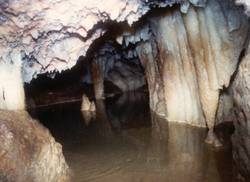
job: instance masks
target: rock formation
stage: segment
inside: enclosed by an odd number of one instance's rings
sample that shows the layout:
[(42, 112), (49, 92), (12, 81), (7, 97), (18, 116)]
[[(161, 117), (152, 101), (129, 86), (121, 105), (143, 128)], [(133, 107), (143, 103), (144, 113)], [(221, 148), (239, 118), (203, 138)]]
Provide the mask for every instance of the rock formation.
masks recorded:
[[(208, 137), (206, 141), (217, 146), (220, 144), (213, 132), (213, 128), (215, 124), (215, 119), (219, 101), (219, 94), (221, 89), (229, 85), (230, 79), (236, 68), (240, 54), (244, 47), (248, 31), (248, 23), (246, 18), (235, 9), (233, 4), (229, 2), (210, 0), (204, 9), (198, 9), (190, 7), (187, 13), (183, 15), (178, 11), (171, 11), (157, 17), (150, 18), (150, 22), (149, 26), (152, 31), (154, 39), (140, 44), (137, 50), (140, 57), (146, 67), (146, 72), (155, 76), (147, 76), (149, 88), (149, 92), (153, 91), (159, 88), (160, 86), (151, 81), (150, 77), (160, 77), (161, 89), (158, 98), (150, 102), (152, 110), (157, 112), (165, 109), (165, 115), (168, 120), (187, 123), (198, 126), (203, 126), (207, 125), (209, 129)], [(158, 100), (165, 100), (165, 103), (158, 104), (163, 108), (160, 110), (154, 102)], [(153, 66), (147, 67), (152, 61)], [(155, 98), (151, 96), (150, 99)]]
[(234, 121), (235, 131), (232, 137), (233, 147), (233, 156), (236, 162), (237, 167), (243, 177), (245, 177), (246, 181), (250, 181), (250, 147), (249, 149), (250, 143), (250, 107), (249, 103), (250, 99), (250, 77), (249, 73), (250, 67), (250, 48), (249, 45), (246, 54), (239, 66), (238, 71), (232, 86), (233, 95), (235, 107), (235, 114), (236, 116)]
[(81, 108), (82, 114), (86, 124), (88, 125), (90, 123), (91, 119), (96, 117), (96, 113), (95, 115), (96, 109), (95, 103), (94, 101), (90, 101), (88, 97), (84, 94), (82, 97), (82, 101)]
[[(249, 136), (249, 117), (248, 94), (249, 50), (240, 65), (233, 84), (228, 92), (226, 90), (238, 65), (240, 56), (246, 45), (247, 36), (249, 32), (249, 22), (243, 14), (243, 9), (234, 5), (234, 0), (159, 0), (155, 1), (141, 0), (108, 0), (104, 1), (56, 0), (47, 1), (43, 0), (25, 0), (19, 1), (1, 0), (0, 5), (0, 108), (7, 110), (25, 110), (24, 82), (28, 83), (41, 74), (52, 76), (73, 67), (80, 56), (87, 56), (91, 63), (86, 80), (93, 83), (96, 100), (104, 98), (104, 81), (110, 81), (123, 92), (134, 90), (148, 84), (150, 108), (157, 114), (172, 122), (179, 122), (202, 127), (208, 126), (209, 130), (207, 142), (219, 146), (219, 142), (213, 131), (216, 121), (232, 119), (232, 107), (236, 106), (236, 115), (234, 140), (235, 156), (241, 163), (242, 175), (246, 177), (250, 170), (248, 164), (250, 154), (246, 144)], [(83, 97), (82, 110), (90, 110), (92, 105)], [(21, 122), (15, 125), (11, 122), (0, 126), (17, 128)], [(96, 41), (108, 34), (113, 34), (101, 43)], [(248, 5), (248, 1), (236, 0), (239, 4), (244, 3)], [(14, 179), (20, 175), (21, 171), (16, 171)], [(29, 133), (30, 137), (40, 137), (33, 133)], [(38, 172), (38, 167), (34, 172), (34, 176), (39, 176)], [(98, 107), (103, 107), (103, 100), (98, 103)], [(54, 145), (54, 141), (48, 140), (50, 145)], [(118, 28), (111, 32), (109, 27)], [(250, 12), (247, 5), (246, 13)], [(22, 125), (29, 127), (26, 122)], [(27, 169), (20, 166), (23, 171)], [(60, 153), (59, 148), (56, 153)]]
[(69, 170), (64, 158), (61, 145), (56, 142), (47, 129), (42, 126), (36, 121), (30, 118), (27, 112), (22, 112), (6, 111), (0, 110), (0, 172), (0, 181), (6, 181), (25, 182), (29, 181), (38, 182), (42, 182), (46, 181), (50, 182), (54, 182), (58, 181), (63, 182), (69, 181), (70, 177)]
[(0, 108), (8, 110), (24, 110), (25, 108), (25, 96), (22, 77), (21, 70), (21, 60), (20, 55), (14, 55), (16, 56), (12, 55), (15, 57), (17, 56), (17, 60), (13, 63), (3, 62), (0, 61)]
[(107, 81), (111, 82), (114, 85), (119, 88), (121, 92), (134, 91), (144, 86), (146, 83), (144, 76), (144, 72), (140, 64), (140, 61), (134, 49), (124, 48), (119, 45), (113, 41), (109, 41), (104, 43), (98, 50), (95, 54), (91, 61), (91, 69), (92, 73), (91, 75), (96, 99), (102, 99), (105, 97), (104, 82)]

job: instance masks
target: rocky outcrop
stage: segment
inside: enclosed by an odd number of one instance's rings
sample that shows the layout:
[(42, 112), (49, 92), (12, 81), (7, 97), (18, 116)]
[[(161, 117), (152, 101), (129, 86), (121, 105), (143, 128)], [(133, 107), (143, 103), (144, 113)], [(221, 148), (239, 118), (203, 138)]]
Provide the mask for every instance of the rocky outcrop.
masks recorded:
[[(244, 56), (239, 64), (239, 69), (238, 67), (237, 73), (233, 81), (231, 88), (234, 101), (235, 110), (234, 114), (236, 115), (234, 122), (235, 131), (232, 137), (233, 149), (233, 156), (237, 171), (238, 171), (242, 179), (246, 181), (250, 181), (250, 123), (250, 104), (249, 106), (250, 98), (250, 74), (249, 76), (250, 68), (250, 53), (249, 36), (248, 39), (248, 48), (247, 48)], [(243, 0), (237, 0), (236, 2), (240, 4), (245, 4), (246, 12), (249, 16), (249, 8), (250, 6), (249, 1)]]
[[(149, 18), (149, 30), (148, 34), (151, 34), (150, 39), (145, 43), (140, 43), (137, 49), (139, 56), (145, 67), (150, 92), (153, 92), (161, 87), (158, 98), (154, 97), (150, 96), (151, 102), (151, 109), (157, 112), (165, 110), (165, 117), (170, 121), (183, 122), (198, 126), (204, 126), (207, 124), (211, 129), (214, 122), (219, 100), (219, 95), (220, 89), (228, 86), (231, 77), (236, 68), (239, 56), (243, 48), (248, 29), (247, 19), (241, 14), (239, 9), (235, 9), (233, 4), (229, 2), (210, 0), (204, 9), (198, 9), (190, 7), (187, 14), (182, 14), (177, 10), (165, 12), (158, 16)], [(164, 100), (164, 103), (154, 104), (158, 100)], [(155, 81), (156, 76), (159, 81)], [(154, 93), (149, 94), (154, 96)], [(156, 107), (163, 107), (160, 109)]]
[(42, 182), (46, 181), (51, 182), (58, 182), (56, 181), (64, 182), (69, 181), (69, 169), (65, 161), (64, 157), (62, 153), (62, 149), (61, 145), (56, 142), (47, 129), (42, 126), (36, 121), (31, 119), (27, 112), (16, 112), (4, 111), (0, 110), (0, 172), (0, 181), (6, 181), (25, 182), (29, 181), (38, 182)]
[(250, 46), (249, 46), (245, 56), (239, 66), (238, 71), (232, 86), (235, 109), (236, 120), (234, 121), (235, 131), (232, 137), (233, 147), (233, 156), (238, 169), (243, 177), (248, 181), (250, 180), (250, 123), (250, 107), (249, 103), (250, 99), (250, 77), (249, 73), (250, 69)]

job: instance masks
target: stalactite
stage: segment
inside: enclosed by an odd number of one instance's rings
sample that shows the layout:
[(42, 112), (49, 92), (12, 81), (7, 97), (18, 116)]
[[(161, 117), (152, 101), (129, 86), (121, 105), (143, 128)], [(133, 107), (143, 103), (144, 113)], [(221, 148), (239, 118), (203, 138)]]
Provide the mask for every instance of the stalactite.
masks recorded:
[[(220, 142), (214, 134), (213, 130), (215, 125), (216, 112), (218, 107), (220, 90), (225, 87), (228, 87), (231, 77), (236, 68), (237, 62), (245, 41), (248, 29), (247, 19), (234, 8), (231, 2), (223, 2), (215, 0), (210, 0), (205, 8), (198, 9), (190, 6), (187, 14), (181, 14), (178, 10), (168, 11), (165, 13), (149, 19), (149, 26), (152, 32), (151, 40), (138, 44), (137, 51), (142, 63), (146, 63), (145, 69), (147, 79), (149, 83), (150, 101), (151, 107), (157, 114), (159, 109), (154, 106), (157, 101), (153, 95), (156, 84), (151, 84), (157, 79), (154, 79), (156, 74), (161, 77), (162, 82), (163, 98), (165, 101), (165, 108), (162, 106), (168, 121), (180, 122), (198, 126), (206, 126), (210, 129), (206, 141), (212, 143), (216, 146), (220, 146)], [(154, 49), (147, 44), (151, 44), (156, 41), (157, 49)], [(159, 62), (156, 56), (151, 56), (159, 53)], [(147, 70), (147, 66), (150, 67), (151, 72)], [(155, 66), (158, 70), (152, 71)], [(221, 11), (224, 10), (224, 15)]]
[(144, 68), (148, 86), (150, 102), (150, 108), (158, 114), (162, 116), (165, 116), (166, 111), (164, 99), (163, 86), (162, 77), (160, 76), (160, 72), (157, 58), (155, 56), (157, 55), (153, 55), (152, 46), (149, 42), (144, 42), (146, 43), (141, 43), (137, 48), (138, 55), (141, 61)]
[(24, 110), (25, 108), (25, 98), (24, 89), (21, 70), (22, 69), (21, 60), (20, 54), (13, 52), (11, 55), (13, 62), (11, 63), (0, 60), (0, 109), (13, 110)]

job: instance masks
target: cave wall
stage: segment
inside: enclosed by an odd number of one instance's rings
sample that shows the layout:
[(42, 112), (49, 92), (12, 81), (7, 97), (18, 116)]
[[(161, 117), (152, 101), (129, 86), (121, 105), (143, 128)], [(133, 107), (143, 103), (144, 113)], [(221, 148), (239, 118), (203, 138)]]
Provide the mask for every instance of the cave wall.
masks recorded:
[(250, 47), (249, 45), (245, 56), (239, 66), (237, 74), (233, 82), (232, 89), (235, 109), (235, 113), (236, 117), (234, 121), (235, 131), (232, 137), (233, 149), (233, 157), (235, 161), (237, 168), (242, 176), (248, 181), (250, 180), (250, 104), (249, 106), (250, 100), (250, 77), (249, 73), (250, 67)]
[[(85, 56), (90, 47), (95, 40), (103, 36), (104, 33), (107, 32), (107, 24), (111, 22), (125, 22), (130, 26), (144, 15), (153, 7), (164, 7), (171, 6), (176, 3), (181, 4), (181, 7), (186, 7), (191, 3), (197, 6), (204, 6), (204, 0), (193, 1), (169, 0), (158, 1), (130, 0), (108, 0), (104, 2), (96, 1), (87, 1), (55, 0), (49, 1), (41, 0), (26, 0), (18, 1), (2, 0), (0, 3), (0, 62), (9, 64), (14, 67), (9, 69), (14, 71), (16, 62), (22, 61), (22, 76), (20, 79), (20, 74), (16, 74), (15, 78), (20, 81), (30, 83), (31, 79), (36, 79), (39, 74), (46, 74), (53, 77), (55, 73), (59, 73), (64, 70), (71, 69), (76, 63), (80, 56)], [(21, 102), (24, 100), (19, 92), (22, 88), (18, 87), (18, 88), (11, 91), (9, 87), (1, 83), (5, 91), (0, 91), (0, 95), (4, 95), (4, 92), (9, 92), (15, 98)], [(23, 109), (23, 104), (17, 104), (18, 107), (6, 106), (13, 101), (10, 100), (0, 104), (2, 109)], [(2, 78), (7, 78), (8, 74), (2, 71)], [(4, 69), (3, 64), (0, 66)]]
[[(7, 62), (12, 58), (11, 53), (16, 51), (22, 56), (24, 65), (23, 78), (25, 82), (29, 82), (39, 74), (44, 73), (48, 73), (57, 71), (60, 72), (73, 67), (80, 56), (85, 56), (87, 51), (94, 40), (102, 36), (107, 30), (105, 24), (108, 22), (127, 22), (128, 25), (131, 25), (144, 15), (153, 7), (164, 7), (171, 6), (176, 3), (181, 3), (180, 0), (146, 1), (142, 0), (108, 0), (104, 2), (96, 1), (78, 0), (74, 1), (68, 0), (55, 0), (49, 1), (41, 0), (26, 0), (18, 1), (2, 0), (0, 3), (0, 49), (1, 61)], [(189, 1), (199, 6), (204, 5), (203, 0), (197, 1)], [(189, 4), (188, 0), (185, 4)]]
[(95, 96), (96, 99), (100, 99), (105, 97), (104, 82), (108, 81), (111, 83), (123, 93), (131, 91), (135, 91), (143, 87), (146, 83), (144, 75), (144, 71), (141, 65), (138, 57), (134, 48), (123, 47), (115, 42), (115, 40), (105, 41), (100, 47), (94, 54), (94, 55), (90, 61), (91, 66), (90, 67), (92, 74), (91, 73), (92, 82), (94, 86)]
[[(198, 9), (191, 6), (186, 14), (182, 14), (177, 10), (169, 11), (159, 16), (149, 18), (149, 28), (152, 32), (149, 40), (139, 43), (137, 50), (138, 54), (145, 66), (148, 83), (153, 82), (149, 87), (150, 95), (154, 95), (154, 91), (160, 88), (161, 91), (155, 92), (156, 97), (152, 96), (150, 102), (152, 110), (161, 115), (165, 112), (165, 117), (170, 121), (182, 122), (198, 126), (205, 126), (207, 120), (208, 128), (215, 120), (216, 114), (219, 102), (219, 98), (220, 90), (229, 86), (230, 79), (236, 68), (241, 51), (243, 50), (248, 31), (248, 23), (246, 18), (239, 9), (235, 8), (233, 2), (210, 0), (204, 9), (202, 8)], [(159, 76), (158, 80), (159, 85), (150, 79)], [(165, 103), (154, 103), (160, 100)], [(163, 107), (160, 109), (156, 107)], [(148, 66), (152, 63), (152, 66)]]

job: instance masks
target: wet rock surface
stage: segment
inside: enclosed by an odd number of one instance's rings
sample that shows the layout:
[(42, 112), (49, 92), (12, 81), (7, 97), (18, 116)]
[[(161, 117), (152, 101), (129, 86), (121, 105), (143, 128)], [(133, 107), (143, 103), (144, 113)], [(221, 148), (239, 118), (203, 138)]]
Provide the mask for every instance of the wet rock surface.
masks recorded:
[(31, 118), (27, 112), (12, 112), (4, 111), (0, 110), (0, 181), (7, 182), (42, 182), (46, 181), (51, 182), (68, 182), (70, 179), (70, 174), (68, 166), (65, 161), (62, 151), (61, 145), (56, 142), (48, 130), (44, 128), (41, 124)]
[(238, 169), (243, 177), (248, 181), (250, 180), (250, 124), (250, 107), (249, 103), (250, 99), (250, 76), (249, 72), (250, 68), (250, 51), (249, 46), (246, 54), (239, 66), (238, 72), (232, 85), (233, 95), (235, 106), (235, 111), (236, 119), (234, 122), (235, 132), (232, 138), (234, 150), (234, 158), (236, 162)]

